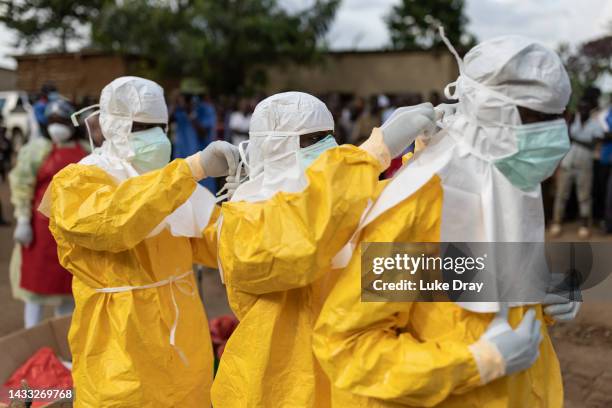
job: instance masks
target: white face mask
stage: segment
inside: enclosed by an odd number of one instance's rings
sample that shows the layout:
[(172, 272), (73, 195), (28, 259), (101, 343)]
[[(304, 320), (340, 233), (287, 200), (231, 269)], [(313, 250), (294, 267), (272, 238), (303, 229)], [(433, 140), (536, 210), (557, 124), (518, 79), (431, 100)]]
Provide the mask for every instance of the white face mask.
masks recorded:
[(129, 142), (134, 152), (134, 156), (131, 160), (131, 163), (137, 171), (141, 174), (161, 168), (169, 163), (171, 155), (171, 144), (166, 134), (161, 128), (156, 126), (156, 127), (141, 131), (130, 133)]
[(73, 129), (65, 124), (57, 123), (53, 123), (48, 125), (47, 130), (50, 137), (54, 143), (62, 143), (67, 141), (71, 138), (73, 133)]

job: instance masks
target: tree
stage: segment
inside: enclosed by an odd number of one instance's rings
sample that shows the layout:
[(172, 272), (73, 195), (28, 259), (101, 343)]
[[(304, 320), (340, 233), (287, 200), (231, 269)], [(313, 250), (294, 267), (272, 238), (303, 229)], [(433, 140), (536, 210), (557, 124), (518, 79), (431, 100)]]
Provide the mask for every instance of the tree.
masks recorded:
[(0, 22), (8, 28), (17, 32), (18, 37), (16, 47), (24, 46), (28, 49), (46, 35), (50, 35), (58, 40), (58, 49), (63, 52), (67, 52), (67, 45), (68, 41), (81, 38), (76, 29), (79, 24), (85, 24), (100, 10), (105, 0), (92, 0), (85, 2), (77, 2), (65, 0), (1, 0)]
[(212, 93), (220, 94), (247, 93), (258, 89), (265, 81), (265, 66), (287, 62), (307, 63), (316, 59), (320, 50), (321, 40), (328, 29), (340, 0), (316, 0), (312, 6), (296, 13), (290, 13), (278, 5), (277, 0), (243, 0), (181, 1), (173, 3), (138, 0), (132, 0), (106, 6), (92, 25), (93, 43), (105, 49), (123, 53), (139, 54), (154, 61), (157, 75), (161, 77), (173, 76), (201, 78), (207, 83)]
[(601, 38), (586, 42), (581, 45), (573, 52), (567, 44), (561, 45), (558, 51), (566, 67), (572, 86), (572, 100), (570, 104), (571, 108), (575, 107), (584, 90), (594, 85), (603, 75), (612, 75), (612, 35), (608, 35)]
[(393, 7), (390, 13), (385, 19), (390, 32), (392, 48), (402, 50), (427, 50), (441, 46), (442, 42), (438, 34), (438, 26), (442, 25), (448, 38), (455, 46), (469, 48), (474, 45), (476, 41), (474, 37), (465, 30), (468, 20), (464, 13), (464, 0), (430, 0), (426, 1), (416, 0), (403, 0)]

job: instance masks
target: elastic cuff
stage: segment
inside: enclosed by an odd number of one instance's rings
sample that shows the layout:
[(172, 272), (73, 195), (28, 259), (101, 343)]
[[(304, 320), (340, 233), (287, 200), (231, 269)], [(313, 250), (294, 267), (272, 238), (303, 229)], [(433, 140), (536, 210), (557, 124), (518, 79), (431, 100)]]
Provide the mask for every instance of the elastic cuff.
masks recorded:
[(482, 385), (486, 384), (505, 375), (505, 363), (501, 354), (495, 345), (484, 339), (481, 339), (469, 347), (476, 362), (480, 375)]
[(206, 175), (200, 161), (200, 151), (190, 156), (185, 159), (191, 170), (193, 177), (198, 181), (204, 179)]
[(382, 132), (379, 128), (374, 128), (372, 131), (371, 136), (361, 145), (359, 147), (366, 151), (375, 158), (376, 158), (381, 165), (382, 169), (381, 172), (385, 170), (389, 167), (391, 160), (390, 153), (388, 147), (385, 145)]

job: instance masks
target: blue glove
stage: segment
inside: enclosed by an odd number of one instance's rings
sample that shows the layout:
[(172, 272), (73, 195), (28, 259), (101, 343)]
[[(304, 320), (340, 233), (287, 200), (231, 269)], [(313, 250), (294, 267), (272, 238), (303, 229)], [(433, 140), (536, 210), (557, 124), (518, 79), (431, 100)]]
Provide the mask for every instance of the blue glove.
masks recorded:
[(573, 320), (576, 316), (581, 306), (581, 302), (568, 299), (565, 297), (557, 295), (553, 293), (548, 293), (543, 300), (544, 309), (544, 313), (551, 317), (555, 320), (564, 322)]
[(504, 375), (508, 375), (522, 371), (532, 366), (539, 356), (539, 345), (543, 338), (540, 331), (541, 327), (541, 322), (537, 320), (533, 308), (524, 315), (523, 319), (517, 328), (514, 331), (507, 321), (508, 308), (505, 308), (497, 314), (481, 338), (486, 340), (495, 346), (503, 358), (505, 365)]

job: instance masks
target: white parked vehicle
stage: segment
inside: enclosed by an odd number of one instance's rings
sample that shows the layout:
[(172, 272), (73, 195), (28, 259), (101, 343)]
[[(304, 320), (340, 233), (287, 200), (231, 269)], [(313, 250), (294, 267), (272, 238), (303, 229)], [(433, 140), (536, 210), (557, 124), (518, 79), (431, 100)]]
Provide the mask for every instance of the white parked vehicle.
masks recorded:
[(39, 132), (36, 125), (32, 107), (29, 101), (27, 93), (22, 91), (2, 91), (0, 94), (0, 112), (3, 117), (3, 122), (6, 129), (6, 137), (12, 144), (15, 152), (30, 138), (32, 132)]

